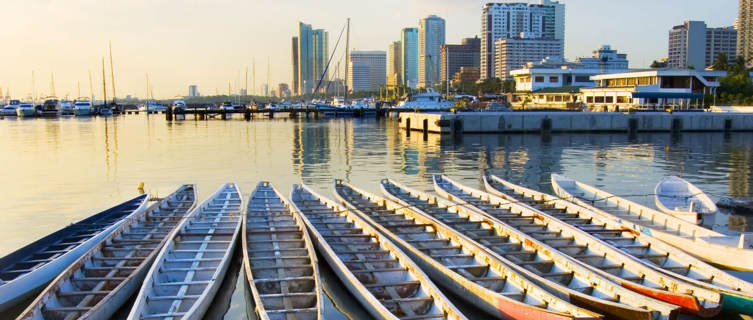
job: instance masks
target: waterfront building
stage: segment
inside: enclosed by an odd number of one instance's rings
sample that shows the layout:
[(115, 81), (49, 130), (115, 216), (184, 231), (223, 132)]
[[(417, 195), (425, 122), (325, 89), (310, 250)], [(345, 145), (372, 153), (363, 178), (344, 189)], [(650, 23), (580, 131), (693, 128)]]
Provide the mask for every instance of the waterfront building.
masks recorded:
[(298, 89), (300, 94), (305, 94), (313, 92), (317, 84), (323, 76), (325, 81), (327, 76), (323, 73), (329, 56), (328, 45), (328, 32), (322, 29), (312, 29), (311, 25), (299, 22), (298, 27), (298, 56)]
[(729, 62), (734, 62), (737, 55), (737, 32), (733, 27), (711, 28), (707, 28), (705, 22), (701, 21), (687, 21), (680, 25), (674, 26), (669, 32), (668, 55), (668, 66), (676, 68), (690, 68), (703, 69), (712, 65), (720, 53), (726, 53)]
[(198, 97), (199, 95), (198, 89), (197, 85), (189, 85), (188, 92), (188, 96), (191, 97)]
[(658, 69), (607, 74), (592, 76), (591, 80), (595, 81), (595, 88), (581, 88), (582, 100), (592, 111), (663, 110), (667, 109), (680, 110), (703, 109), (704, 94), (714, 94), (720, 85), (719, 78), (726, 76), (726, 71), (713, 71), (669, 68), (671, 69)]
[(402, 80), (402, 64), (401, 41), (396, 41), (391, 43), (390, 44), (389, 49), (387, 53), (387, 84), (391, 86), (395, 86), (403, 83)]
[(461, 83), (473, 83), (477, 82), (480, 78), (480, 67), (471, 67), (461, 66), (459, 72), (454, 74), (452, 85), (457, 85)]
[(610, 45), (603, 45), (598, 49), (593, 51), (592, 57), (581, 57), (576, 59), (576, 63), (581, 64), (583, 69), (592, 69), (601, 70), (601, 73), (607, 73), (611, 70), (628, 70), (629, 62), (627, 58), (627, 54), (618, 53), (617, 50), (612, 50)]
[(440, 82), (439, 71), (440, 73), (440, 47), (445, 44), (445, 20), (435, 15), (432, 15), (419, 21), (419, 38), (418, 45), (419, 49), (418, 58), (418, 88), (429, 88)]
[(289, 87), (287, 83), (281, 83), (279, 84), (278, 85), (278, 91), (277, 89), (278, 97), (281, 98), (286, 98), (291, 96), (291, 93)]
[(565, 29), (565, 5), (555, 1), (541, 0), (536, 4), (520, 2), (487, 3), (483, 5), (481, 19), (481, 34), (480, 57), (481, 79), (496, 77), (496, 49), (495, 45), (500, 38), (514, 38), (519, 37), (523, 34), (527, 34), (527, 38), (557, 40), (564, 41)]
[[(562, 40), (551, 39), (511, 38), (501, 38), (495, 43), (496, 53), (495, 55), (496, 61), (495, 77), (505, 80), (512, 79), (510, 75), (510, 71), (520, 68), (526, 64), (533, 61), (540, 61), (549, 57), (564, 57), (564, 45)], [(482, 80), (483, 78), (483, 67), (482, 69)]]
[(386, 64), (387, 60), (385, 51), (350, 51), (348, 71), (348, 82), (353, 91), (378, 91), (380, 86), (385, 85), (386, 81)]
[(753, 0), (739, 0), (739, 4), (738, 17), (736, 21), (737, 39), (737, 55), (744, 57), (746, 62), (748, 60), (748, 66), (753, 58)]
[(459, 72), (461, 67), (479, 67), (480, 61), (480, 46), (481, 40), (477, 37), (473, 38), (466, 38), (462, 40), (460, 45), (441, 45), (441, 57), (440, 76), (442, 82), (454, 79), (455, 74)]
[(418, 28), (404, 28), (401, 32), (401, 51), (402, 55), (401, 62), (402, 64), (401, 69), (402, 73), (401, 78), (405, 86), (415, 89), (418, 83)]
[(291, 44), (292, 52), (291, 54), (292, 58), (292, 77), (293, 93), (296, 95), (300, 95), (299, 84), (299, 60), (298, 53), (299, 55), (298, 48), (298, 37), (292, 37), (292, 46)]

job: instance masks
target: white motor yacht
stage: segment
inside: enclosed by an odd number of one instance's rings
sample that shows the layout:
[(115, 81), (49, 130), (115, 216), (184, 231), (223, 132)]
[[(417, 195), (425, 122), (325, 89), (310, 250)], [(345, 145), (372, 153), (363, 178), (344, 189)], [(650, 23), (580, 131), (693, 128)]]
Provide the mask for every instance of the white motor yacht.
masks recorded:
[(74, 102), (73, 107), (73, 112), (75, 116), (90, 116), (92, 113), (92, 105), (89, 99), (87, 98), (85, 99), (78, 99)]
[(152, 100), (148, 100), (143, 104), (139, 106), (138, 110), (141, 112), (161, 112), (166, 111), (166, 107), (157, 103), (156, 101)]
[(449, 109), (454, 107), (454, 101), (446, 100), (442, 98), (440, 94), (433, 90), (428, 91), (423, 93), (419, 93), (411, 95), (407, 101), (405, 101), (397, 106), (401, 108), (420, 109), (428, 109), (432, 110)]
[(73, 103), (70, 101), (64, 100), (60, 102), (60, 114), (63, 115), (72, 115), (74, 114), (73, 107)]
[(16, 110), (17, 116), (20, 117), (33, 117), (36, 113), (36, 111), (33, 104), (23, 103), (21, 104), (20, 104)]
[(20, 104), (20, 100), (10, 100), (8, 104), (1, 109), (0, 110), (0, 115), (5, 116), (16, 116), (17, 114), (16, 110)]

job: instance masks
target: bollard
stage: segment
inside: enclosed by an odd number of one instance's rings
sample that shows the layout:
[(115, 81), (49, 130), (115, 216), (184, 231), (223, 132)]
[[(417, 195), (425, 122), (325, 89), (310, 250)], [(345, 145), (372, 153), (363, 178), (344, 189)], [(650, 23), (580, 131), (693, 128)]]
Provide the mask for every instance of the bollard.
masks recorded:
[(246, 121), (250, 121), (251, 119), (251, 110), (247, 108), (244, 111), (244, 118)]
[(167, 121), (172, 121), (173, 119), (173, 107), (168, 107), (165, 112), (166, 120)]
[(409, 137), (410, 137), (411, 129), (411, 120), (412, 119), (408, 118), (406, 120), (406, 136)]

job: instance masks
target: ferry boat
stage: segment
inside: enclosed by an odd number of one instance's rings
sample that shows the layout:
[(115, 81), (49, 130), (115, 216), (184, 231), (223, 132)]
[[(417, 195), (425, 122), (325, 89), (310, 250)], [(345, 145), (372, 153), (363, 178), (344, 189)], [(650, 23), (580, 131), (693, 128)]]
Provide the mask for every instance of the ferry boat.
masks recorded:
[(21, 104), (20, 104), (16, 110), (16, 113), (18, 117), (32, 117), (34, 116), (36, 112), (34, 107), (33, 104), (23, 103)]
[(20, 101), (18, 100), (10, 100), (8, 104), (1, 109), (0, 110), (0, 115), (5, 116), (15, 116), (17, 115), (16, 111), (19, 105), (20, 105)]
[(397, 106), (401, 108), (416, 109), (429, 109), (433, 110), (448, 109), (454, 107), (454, 102), (449, 100), (442, 99), (442, 96), (434, 90), (430, 90), (423, 93), (419, 93), (411, 95), (408, 100), (402, 102)]
[(59, 114), (59, 107), (60, 103), (58, 99), (54, 97), (48, 97), (44, 102), (41, 107), (41, 108), (37, 110), (37, 115), (44, 117), (57, 117)]
[(91, 101), (87, 98), (79, 98), (74, 102), (73, 107), (73, 114), (76, 116), (90, 116), (92, 113), (92, 105)]

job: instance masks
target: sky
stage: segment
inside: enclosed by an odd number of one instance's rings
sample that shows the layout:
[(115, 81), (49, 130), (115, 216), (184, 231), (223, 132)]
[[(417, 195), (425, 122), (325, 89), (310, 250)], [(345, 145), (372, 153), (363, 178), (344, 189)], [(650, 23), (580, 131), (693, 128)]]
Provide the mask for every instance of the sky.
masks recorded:
[[(244, 87), (245, 69), (249, 68), (248, 93), (254, 93), (252, 65), (256, 70), (256, 94), (267, 80), (268, 60), (271, 85), (291, 82), (291, 37), (297, 35), (297, 21), (330, 31), (331, 49), (347, 18), (351, 17), (351, 48), (358, 50), (387, 50), (389, 43), (400, 39), (400, 30), (405, 27), (417, 27), (419, 19), (434, 14), (446, 19), (446, 43), (459, 43), (461, 38), (480, 34), (481, 2), (468, 0), (243, 0), (0, 0), (3, 25), (0, 30), (0, 88), (14, 97), (22, 98), (32, 92), (32, 70), (37, 94), (50, 94), (53, 74), (56, 96), (74, 98), (79, 95), (88, 96), (90, 91), (89, 74), (91, 70), (95, 95), (102, 96), (102, 58), (108, 58), (108, 41), (112, 41), (113, 59), (117, 97), (129, 95), (141, 97), (145, 96), (147, 72), (155, 98), (167, 99), (186, 94), (188, 85), (196, 84), (202, 95), (227, 94), (229, 84), (234, 92)], [(622, 53), (627, 53), (631, 68), (647, 67), (652, 61), (667, 55), (668, 30), (686, 20), (703, 20), (711, 27), (733, 25), (737, 14), (737, 0), (561, 0), (566, 6), (565, 56), (569, 59), (586, 56), (601, 45), (608, 44)], [(108, 97), (111, 93), (109, 60), (106, 60)], [(335, 59), (343, 58), (344, 48), (342, 43), (335, 54)]]

